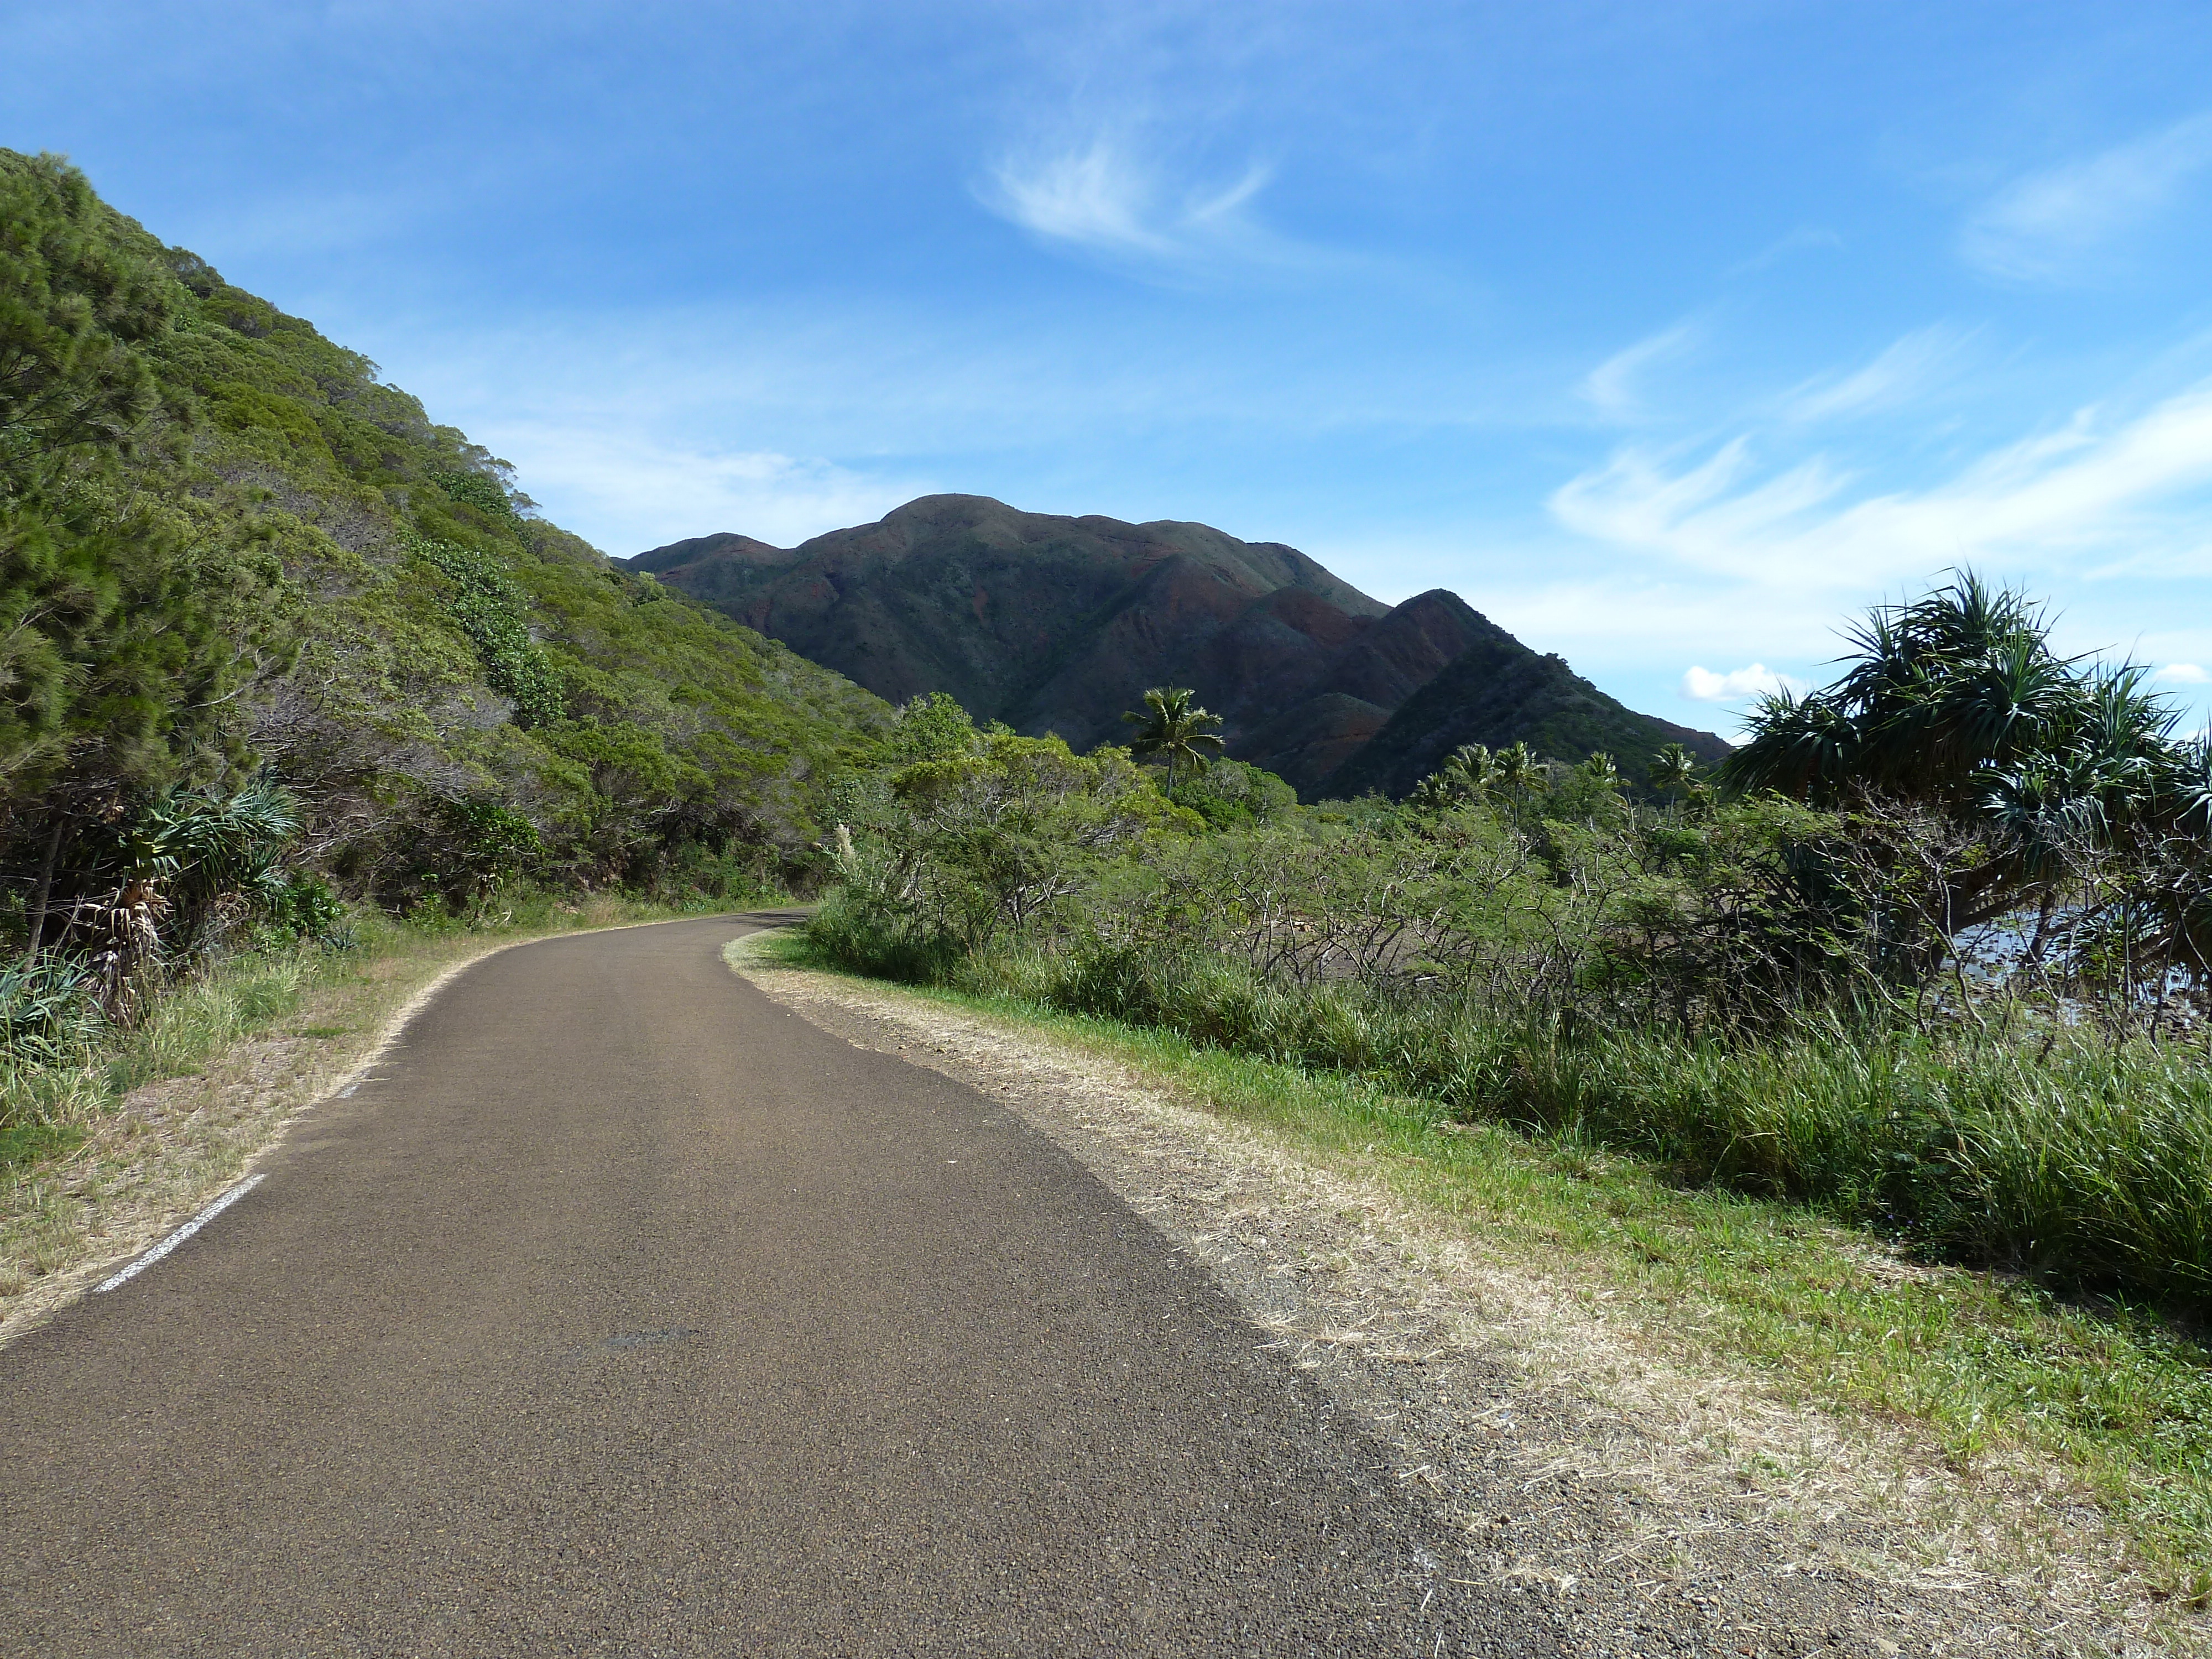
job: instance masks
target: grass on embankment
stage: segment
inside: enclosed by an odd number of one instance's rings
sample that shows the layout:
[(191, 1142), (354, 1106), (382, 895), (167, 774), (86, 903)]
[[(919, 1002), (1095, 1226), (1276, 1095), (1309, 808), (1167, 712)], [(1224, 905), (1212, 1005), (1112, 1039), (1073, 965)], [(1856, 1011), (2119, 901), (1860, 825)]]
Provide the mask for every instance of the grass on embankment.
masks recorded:
[(445, 971), (501, 945), (566, 933), (672, 918), (686, 912), (606, 894), (570, 902), (534, 894), (512, 903), (491, 924), (408, 924), (371, 914), (356, 920), (349, 949), (307, 946), (228, 957), (167, 988), (137, 1024), (60, 1064), (0, 1073), (0, 1328), (9, 1324), (73, 1268), (130, 1249), (233, 1179), (295, 1110), (311, 1103), (374, 1048), (398, 1010)]
[[(1309, 1071), (1196, 1042), (1175, 1031), (1057, 1011), (1018, 996), (901, 986), (907, 994), (1022, 1023), (1157, 1079), (1188, 1102), (1268, 1133), (1302, 1157), (1381, 1178), (1400, 1197), (1480, 1239), (1483, 1248), (1603, 1309), (1607, 1322), (1684, 1369), (1749, 1372), (1782, 1396), (1815, 1404), (1844, 1419), (1867, 1414), (1932, 1434), (1960, 1474), (2028, 1459), (2090, 1492), (2135, 1550), (2148, 1580), (2182, 1603), (2212, 1601), (2212, 1359), (2200, 1339), (2151, 1312), (2107, 1302), (2060, 1299), (2018, 1278), (1905, 1261), (1875, 1239), (1797, 1204), (1669, 1184), (1651, 1165), (1565, 1134), (1528, 1133), (1491, 1122), (1456, 1123), (1439, 1101), (1411, 1097), (1336, 1071)], [(790, 964), (860, 979), (811, 949), (802, 935), (786, 935), (760, 947)]]

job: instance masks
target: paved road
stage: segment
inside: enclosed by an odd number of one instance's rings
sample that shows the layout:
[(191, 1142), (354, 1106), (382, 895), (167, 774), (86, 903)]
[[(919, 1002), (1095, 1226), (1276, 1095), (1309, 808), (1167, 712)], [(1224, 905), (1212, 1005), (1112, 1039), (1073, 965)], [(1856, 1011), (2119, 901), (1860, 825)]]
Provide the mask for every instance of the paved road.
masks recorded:
[(1080, 1166), (1001, 1105), (929, 1071), (850, 1047), (790, 1014), (727, 972), (719, 947), (752, 924), (717, 920), (563, 939), (502, 952), (463, 975), (417, 1018), (371, 1083), (302, 1120), (257, 1188), (163, 1261), (0, 1352), (0, 1651), (11, 1655), (1549, 1653), (1557, 1642), (1529, 1597), (1468, 1585), (1450, 1536), (1394, 1479), (1389, 1456), (1272, 1353), (1226, 1298)]

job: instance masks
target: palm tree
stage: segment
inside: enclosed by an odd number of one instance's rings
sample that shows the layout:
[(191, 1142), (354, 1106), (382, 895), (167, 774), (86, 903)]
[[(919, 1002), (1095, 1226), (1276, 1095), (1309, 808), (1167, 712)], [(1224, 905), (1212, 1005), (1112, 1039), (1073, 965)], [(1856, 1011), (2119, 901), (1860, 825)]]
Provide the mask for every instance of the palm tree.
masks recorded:
[(1422, 778), (1408, 797), (1409, 804), (1419, 811), (1443, 811), (1456, 805), (1462, 798), (1461, 788), (1448, 765)]
[(1464, 744), (1455, 750), (1445, 765), (1464, 781), (1468, 793), (1478, 797), (1484, 794), (1497, 777), (1496, 759), (1488, 747), (1479, 743)]
[(1603, 751), (1593, 751), (1579, 769), (1587, 781), (1606, 790), (1617, 790), (1623, 787), (1624, 779), (1613, 757)]
[(1436, 770), (1421, 779), (1407, 799), (1421, 810), (1441, 811), (1484, 795), (1497, 776), (1492, 754), (1484, 744), (1472, 744), (1459, 746)]
[(1155, 687), (1145, 692), (1146, 710), (1125, 712), (1122, 719), (1139, 727), (1130, 745), (1131, 752), (1139, 757), (1158, 755), (1167, 761), (1169, 791), (1172, 793), (1179, 760), (1195, 769), (1203, 766), (1223, 749), (1223, 739), (1212, 730), (1221, 724), (1221, 718), (1194, 705), (1194, 690), (1186, 688)]
[(1547, 777), (1546, 768), (1523, 740), (1499, 751), (1494, 757), (1496, 774), (1498, 782), (1518, 796), (1525, 794), (1540, 785)]
[(1684, 745), (1677, 741), (1661, 745), (1651, 758), (1647, 768), (1647, 783), (1656, 791), (1662, 793), (1677, 790), (1687, 793), (1693, 782), (1698, 764), (1695, 756)]

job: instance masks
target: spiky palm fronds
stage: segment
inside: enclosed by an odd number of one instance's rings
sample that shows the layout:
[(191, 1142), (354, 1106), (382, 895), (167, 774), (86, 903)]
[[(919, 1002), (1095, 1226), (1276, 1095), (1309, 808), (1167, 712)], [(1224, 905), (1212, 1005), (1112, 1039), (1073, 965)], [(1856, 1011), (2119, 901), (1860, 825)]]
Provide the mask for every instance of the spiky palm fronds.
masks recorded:
[(1222, 751), (1223, 740), (1213, 729), (1221, 725), (1221, 718), (1194, 704), (1194, 691), (1188, 688), (1157, 687), (1145, 692), (1146, 710), (1124, 712), (1123, 720), (1139, 727), (1130, 745), (1131, 753), (1139, 757), (1160, 755), (1166, 762), (1171, 791), (1179, 762), (1195, 769)]
[(1656, 791), (1687, 791), (1694, 781), (1698, 764), (1695, 757), (1685, 745), (1678, 742), (1671, 742), (1659, 747), (1647, 766), (1646, 782)]

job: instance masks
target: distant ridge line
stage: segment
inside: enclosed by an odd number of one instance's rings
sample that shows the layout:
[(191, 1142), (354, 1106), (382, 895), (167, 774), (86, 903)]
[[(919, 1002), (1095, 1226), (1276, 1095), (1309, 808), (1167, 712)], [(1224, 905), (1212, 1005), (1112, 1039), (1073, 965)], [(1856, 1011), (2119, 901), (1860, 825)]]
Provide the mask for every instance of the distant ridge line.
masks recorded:
[(1386, 606), (1286, 544), (1245, 542), (1206, 524), (1031, 514), (986, 496), (937, 494), (905, 503), (874, 523), (828, 532), (788, 550), (728, 531), (676, 541), (626, 562), (895, 702), (927, 691), (949, 691), (973, 714), (1036, 735), (1053, 730), (1079, 749), (1121, 738), (1120, 714), (1154, 684), (1188, 684), (1223, 720), (1228, 754), (1283, 775), (1307, 799), (1374, 790), (1400, 796), (1461, 742), (1522, 742), (1565, 761), (1604, 747), (1633, 780), (1661, 744), (1680, 740), (1709, 762), (1728, 752), (1722, 738), (1637, 714), (1573, 673), (1561, 659), (1540, 655), (1444, 588)]

